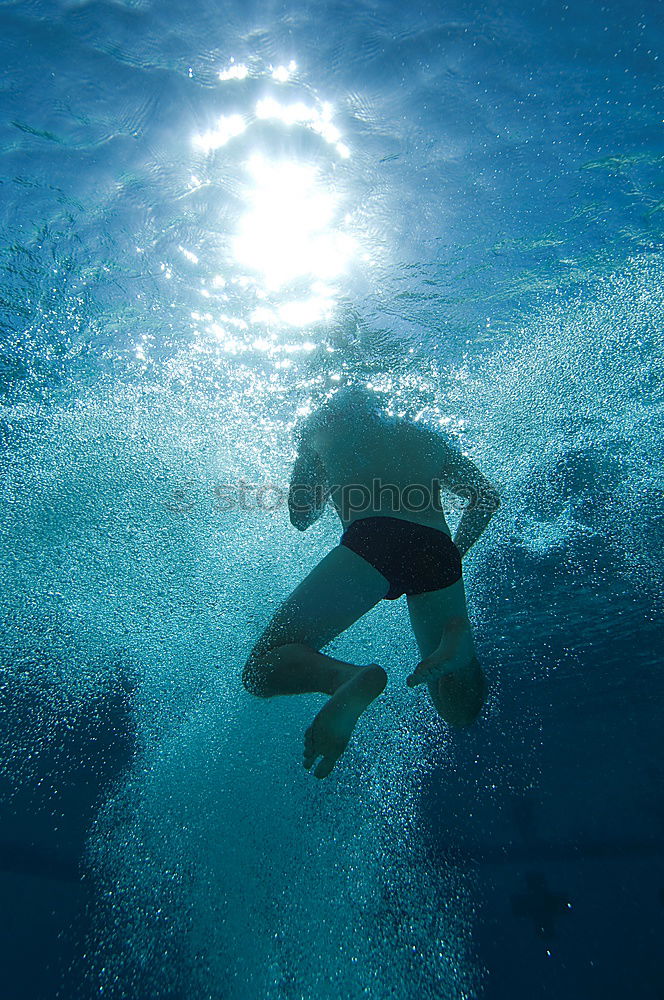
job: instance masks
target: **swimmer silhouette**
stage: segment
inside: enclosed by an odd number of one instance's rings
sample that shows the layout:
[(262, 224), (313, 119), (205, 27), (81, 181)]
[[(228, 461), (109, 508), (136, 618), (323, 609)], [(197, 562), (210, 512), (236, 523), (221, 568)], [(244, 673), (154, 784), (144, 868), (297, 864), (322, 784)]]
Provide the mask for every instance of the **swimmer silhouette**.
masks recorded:
[[(359, 717), (387, 685), (387, 673), (376, 663), (358, 667), (319, 652), (383, 599), (393, 600), (405, 594), (411, 623), (422, 659), (406, 681), (410, 688), (425, 682), (437, 712), (452, 727), (466, 727), (476, 719), (485, 700), (486, 679), (476, 657), (466, 604), (460, 561), (483, 532), (500, 503), (497, 491), (473, 463), (442, 434), (411, 421), (389, 416), (380, 408), (377, 394), (361, 386), (347, 386), (333, 395), (295, 430), (298, 449), (289, 492), (290, 523), (304, 531), (319, 518), (329, 499), (345, 528), (339, 544), (331, 550), (280, 606), (252, 650), (242, 672), (246, 690), (259, 697), (317, 692), (331, 696), (304, 735), (304, 767), (320, 779), (328, 776), (345, 749)], [(440, 500), (441, 487), (467, 500), (454, 541), (445, 519)]]

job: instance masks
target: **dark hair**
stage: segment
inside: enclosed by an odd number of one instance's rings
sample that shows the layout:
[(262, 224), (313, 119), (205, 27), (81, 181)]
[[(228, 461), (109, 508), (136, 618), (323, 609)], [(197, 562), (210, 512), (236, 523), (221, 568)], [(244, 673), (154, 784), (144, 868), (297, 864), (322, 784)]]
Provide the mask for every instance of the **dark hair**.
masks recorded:
[(357, 383), (349, 383), (336, 391), (321, 407), (321, 411), (332, 414), (333, 413), (354, 414), (377, 412), (382, 408), (380, 398), (377, 393), (370, 389), (365, 384)]
[(293, 432), (295, 439), (299, 442), (305, 432), (310, 432), (325, 426), (330, 422), (355, 421), (359, 419), (370, 417), (379, 417), (382, 413), (382, 406), (380, 395), (361, 383), (347, 383), (335, 391), (332, 395), (325, 399), (306, 417), (296, 425)]

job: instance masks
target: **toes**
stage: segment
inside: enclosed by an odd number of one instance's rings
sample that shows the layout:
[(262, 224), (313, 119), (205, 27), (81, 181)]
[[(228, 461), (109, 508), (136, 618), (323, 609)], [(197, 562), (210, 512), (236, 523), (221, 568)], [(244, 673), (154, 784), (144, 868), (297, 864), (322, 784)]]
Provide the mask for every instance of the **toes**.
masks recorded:
[(322, 759), (314, 772), (315, 777), (322, 779), (328, 776), (331, 772), (336, 764), (337, 758), (327, 756)]

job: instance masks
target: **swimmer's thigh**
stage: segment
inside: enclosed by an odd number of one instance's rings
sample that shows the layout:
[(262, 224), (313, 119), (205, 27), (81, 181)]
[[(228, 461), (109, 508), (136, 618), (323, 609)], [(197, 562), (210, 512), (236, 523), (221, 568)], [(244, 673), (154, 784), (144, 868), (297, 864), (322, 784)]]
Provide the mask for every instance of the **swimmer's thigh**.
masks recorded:
[(263, 653), (284, 644), (302, 643), (316, 650), (323, 648), (370, 610), (384, 597), (389, 587), (387, 579), (364, 559), (346, 546), (337, 545), (312, 570), (279, 607), (254, 647), (253, 655)]

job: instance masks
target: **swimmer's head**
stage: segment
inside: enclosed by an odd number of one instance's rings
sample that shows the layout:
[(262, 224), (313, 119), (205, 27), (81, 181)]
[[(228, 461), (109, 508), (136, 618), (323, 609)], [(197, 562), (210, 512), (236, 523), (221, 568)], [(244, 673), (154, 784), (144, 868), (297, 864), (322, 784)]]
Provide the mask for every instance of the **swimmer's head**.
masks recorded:
[(321, 405), (313, 416), (323, 425), (330, 427), (380, 417), (383, 413), (381, 396), (365, 385), (360, 383), (352, 383), (344, 386), (338, 390)]
[(360, 383), (351, 383), (337, 390), (324, 404), (325, 409), (329, 412), (345, 413), (353, 411), (358, 412), (367, 412), (380, 408), (379, 396), (365, 385)]
[(305, 433), (310, 434), (324, 429), (333, 430), (357, 423), (358, 421), (377, 418), (383, 415), (381, 399), (380, 395), (361, 383), (349, 383), (336, 390), (333, 394), (314, 406), (313, 411), (297, 425), (294, 432), (297, 440)]

